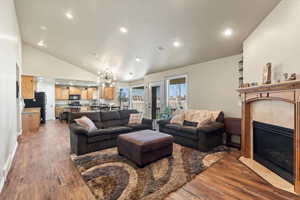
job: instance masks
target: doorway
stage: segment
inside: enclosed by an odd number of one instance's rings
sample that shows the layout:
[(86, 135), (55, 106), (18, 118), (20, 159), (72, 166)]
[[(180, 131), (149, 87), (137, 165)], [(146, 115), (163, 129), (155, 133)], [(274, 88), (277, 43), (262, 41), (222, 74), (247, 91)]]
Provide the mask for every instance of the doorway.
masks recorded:
[(150, 102), (151, 118), (154, 119), (160, 119), (160, 115), (164, 108), (164, 99), (163, 82), (159, 82), (155, 83), (151, 83), (149, 88), (150, 90)]

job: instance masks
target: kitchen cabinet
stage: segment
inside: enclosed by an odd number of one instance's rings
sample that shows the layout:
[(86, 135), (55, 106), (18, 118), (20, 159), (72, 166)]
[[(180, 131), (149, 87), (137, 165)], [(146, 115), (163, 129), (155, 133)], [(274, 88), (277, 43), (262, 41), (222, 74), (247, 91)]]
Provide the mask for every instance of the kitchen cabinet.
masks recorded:
[(113, 100), (115, 97), (115, 87), (105, 87), (104, 90), (103, 94), (103, 98), (109, 100)]
[(81, 95), (81, 89), (78, 87), (69, 87), (69, 94), (72, 95)]
[(38, 131), (38, 130), (40, 126), (40, 119), (41, 121), (40, 112), (40, 108), (25, 108), (23, 112), (22, 113), (22, 128), (23, 132), (33, 132)]
[(22, 98), (25, 99), (34, 99), (34, 94), (36, 90), (36, 78), (33, 76), (28, 76), (22, 75), (21, 80), (22, 86), (21, 90)]
[(88, 89), (87, 88), (83, 88), (81, 91), (81, 99), (85, 100), (88, 99)]
[(55, 118), (58, 119), (59, 118), (61, 113), (64, 111), (64, 107), (60, 107), (56, 106), (55, 109)]
[(60, 100), (68, 100), (69, 98), (69, 89), (66, 87), (56, 86), (55, 89), (55, 99)]
[(88, 88), (87, 97), (87, 99), (92, 100), (92, 99), (96, 99), (97, 97), (97, 88)]

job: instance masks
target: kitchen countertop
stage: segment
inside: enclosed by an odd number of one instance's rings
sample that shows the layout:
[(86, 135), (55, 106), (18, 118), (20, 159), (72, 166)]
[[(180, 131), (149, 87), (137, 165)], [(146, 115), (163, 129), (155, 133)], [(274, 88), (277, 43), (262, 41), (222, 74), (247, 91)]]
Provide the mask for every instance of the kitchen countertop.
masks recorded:
[(29, 114), (40, 113), (40, 109), (42, 108), (24, 108), (22, 114)]

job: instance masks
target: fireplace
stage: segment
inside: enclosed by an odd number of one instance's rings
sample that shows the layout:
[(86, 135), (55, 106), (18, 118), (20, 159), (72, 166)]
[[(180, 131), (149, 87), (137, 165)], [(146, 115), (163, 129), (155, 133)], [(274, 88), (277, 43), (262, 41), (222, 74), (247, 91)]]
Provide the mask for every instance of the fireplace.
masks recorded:
[(275, 173), (291, 183), (294, 184), (294, 163), (293, 140), (293, 130), (286, 128), (264, 123), (253, 121), (253, 159), (266, 167)]
[[(285, 82), (238, 89), (241, 95), (242, 103), (242, 138), (241, 153), (242, 155), (240, 159), (245, 164), (274, 186), (300, 195), (300, 80), (298, 80)], [(289, 104), (293, 114), (292, 119), (285, 115), (286, 113), (286, 107), (279, 107), (279, 112), (275, 104), (271, 103), (275, 101), (285, 102)], [(266, 110), (262, 109), (259, 115), (255, 115), (255, 102), (269, 102), (273, 105)], [(263, 124), (266, 125), (274, 124), (294, 129), (292, 130), (280, 127), (276, 127), (272, 125), (267, 128), (260, 129), (258, 123), (254, 122), (254, 120), (271, 124)], [(262, 149), (267, 149), (271, 144), (275, 151), (262, 151), (260, 146), (266, 146)], [(269, 119), (270, 115), (264, 115), (270, 111), (273, 119)], [(264, 116), (260, 120), (255, 118), (258, 116)], [(277, 134), (273, 134), (272, 132), (278, 133), (278, 130), (284, 130)], [(261, 163), (269, 168), (269, 170), (262, 166)], [(264, 137), (263, 135), (272, 135), (268, 137)], [(270, 173), (267, 171), (273, 171), (276, 173)], [(275, 109), (276, 113), (271, 110)], [(254, 130), (252, 125), (255, 125)], [(290, 137), (283, 137), (288, 135)], [(286, 158), (284, 159), (277, 159), (279, 158)], [(256, 149), (254, 153), (254, 148)]]

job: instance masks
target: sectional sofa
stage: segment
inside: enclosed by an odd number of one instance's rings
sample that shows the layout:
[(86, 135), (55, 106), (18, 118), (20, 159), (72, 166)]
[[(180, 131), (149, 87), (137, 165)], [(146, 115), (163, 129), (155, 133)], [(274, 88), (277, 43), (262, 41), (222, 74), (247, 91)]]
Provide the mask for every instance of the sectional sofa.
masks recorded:
[[(130, 114), (139, 112), (135, 110), (119, 110), (121, 111), (97, 112), (90, 112), (70, 113), (69, 120), (70, 135), (71, 151), (72, 154), (80, 155), (104, 149), (109, 148), (117, 146), (116, 145), (117, 136), (121, 134), (127, 133), (140, 130), (152, 129), (152, 120), (143, 118), (142, 124), (128, 124)], [(86, 116), (93, 121), (98, 129), (95, 131), (88, 132), (88, 131), (75, 123), (74, 119), (80, 118), (82, 116)]]

